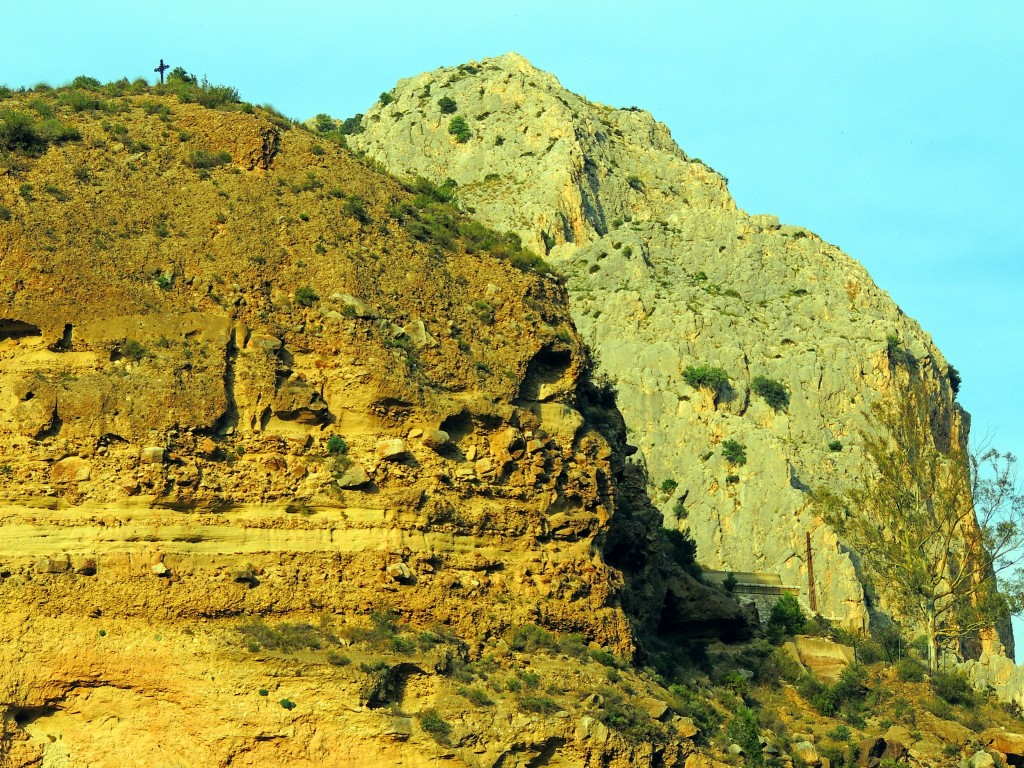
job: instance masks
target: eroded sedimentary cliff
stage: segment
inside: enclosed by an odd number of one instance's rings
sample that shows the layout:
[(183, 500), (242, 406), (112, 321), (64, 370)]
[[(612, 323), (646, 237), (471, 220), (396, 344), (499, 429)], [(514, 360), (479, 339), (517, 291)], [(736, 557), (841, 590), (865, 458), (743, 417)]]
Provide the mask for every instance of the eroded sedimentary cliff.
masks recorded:
[[(417, 201), (404, 186), (362, 165), (348, 153), (261, 110), (210, 110), (165, 96), (120, 92), (96, 108), (72, 109), (58, 93), (40, 96), (71, 131), (45, 149), (11, 154), (0, 184), (0, 560), (0, 711), (0, 766), (222, 765), (520, 765), (541, 757), (615, 765), (678, 765), (694, 746), (653, 687), (639, 683), (634, 692), (664, 739), (656, 743), (627, 739), (605, 726), (586, 690), (595, 677), (586, 644), (628, 658), (641, 632), (744, 631), (736, 604), (697, 584), (659, 552), (658, 517), (624, 465), (622, 423), (588, 382), (588, 359), (558, 282), (460, 242), (411, 236)], [(456, 688), (487, 676), (539, 675), (565, 692), (531, 713), (492, 688), (490, 708), (474, 707)], [(577, 635), (583, 655), (545, 666), (504, 634), (529, 625)], [(11, 95), (0, 107), (31, 116), (24, 96)]]
[[(455, 180), (463, 204), (492, 226), (516, 232), (567, 275), (575, 323), (619, 393), (619, 405), (650, 472), (651, 492), (670, 526), (688, 528), (697, 540), (700, 561), (709, 568), (776, 573), (809, 598), (805, 533), (811, 532), (819, 612), (862, 626), (868, 613), (853, 561), (810, 504), (811, 489), (843, 490), (867, 471), (860, 441), (873, 403), (902, 396), (909, 365), (935, 398), (934, 437), (939, 446), (966, 439), (965, 416), (956, 404), (949, 367), (927, 334), (874, 283), (861, 264), (806, 230), (737, 209), (721, 176), (677, 147), (666, 128), (641, 109), (612, 109), (572, 93), (515, 53), (404, 79), (365, 115), (351, 143), (395, 173)], [(690, 366), (722, 369), (730, 383), (718, 391), (688, 384), (683, 373)], [(757, 376), (784, 386), (789, 404), (773, 407), (751, 388)], [(726, 439), (745, 447), (746, 463), (730, 462), (722, 453)], [(465, 132), (450, 121), (465, 120)]]

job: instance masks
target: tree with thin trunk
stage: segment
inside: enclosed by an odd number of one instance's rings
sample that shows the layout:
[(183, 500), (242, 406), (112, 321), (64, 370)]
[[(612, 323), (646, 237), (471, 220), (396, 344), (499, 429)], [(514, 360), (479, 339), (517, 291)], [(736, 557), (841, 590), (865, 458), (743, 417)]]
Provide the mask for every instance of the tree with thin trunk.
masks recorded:
[(927, 636), (929, 669), (937, 669), (939, 646), (952, 645), (1019, 612), (1024, 602), (1024, 580), (1019, 566), (1024, 556), (1024, 500), (1017, 487), (1013, 455), (988, 449), (969, 452), (959, 445), (939, 447), (931, 425), (934, 401), (918, 378), (912, 377), (908, 396), (898, 403), (873, 409), (873, 432), (861, 434), (870, 469), (857, 486), (842, 496), (827, 492), (815, 493), (825, 519), (853, 549), (866, 574), (892, 614), (911, 626), (923, 628)]

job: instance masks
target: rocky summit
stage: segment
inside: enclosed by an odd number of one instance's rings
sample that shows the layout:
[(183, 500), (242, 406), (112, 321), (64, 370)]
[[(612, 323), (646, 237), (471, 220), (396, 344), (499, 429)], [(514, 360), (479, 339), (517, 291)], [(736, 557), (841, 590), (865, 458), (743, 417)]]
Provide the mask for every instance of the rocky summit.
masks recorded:
[[(735, 206), (723, 177), (676, 146), (666, 126), (638, 108), (614, 109), (573, 93), (515, 53), (404, 79), (363, 117), (352, 144), (396, 174), (453, 180), (466, 206), (492, 227), (515, 232), (566, 275), (574, 322), (598, 360), (598, 373), (613, 382), (630, 435), (649, 471), (650, 491), (669, 527), (689, 530), (697, 542), (700, 563), (708, 569), (776, 575), (825, 616), (866, 628), (869, 610), (854, 560), (812, 504), (812, 491), (842, 492), (866, 473), (861, 433), (875, 429), (869, 422), (872, 404), (894, 402), (907, 394), (909, 364), (938, 404), (931, 428), (936, 446), (966, 442), (968, 421), (954, 398), (959, 380), (928, 335), (875, 284), (860, 263), (805, 229), (782, 224), (772, 215), (749, 215)], [(451, 134), (452, 119), (464, 117), (466, 133)], [(701, 370), (721, 375), (713, 387), (700, 380)], [(809, 564), (816, 575), (813, 596), (809, 589)]]
[[(721, 768), (726, 765), (822, 766), (1022, 764), (1024, 721), (952, 673), (930, 680), (902, 637), (863, 635), (869, 612), (854, 560), (810, 504), (812, 489), (844, 490), (863, 474), (869, 408), (905, 395), (911, 367), (939, 404), (930, 415), (931, 441), (948, 447), (966, 439), (967, 420), (955, 402), (956, 372), (854, 261), (807, 231), (737, 210), (721, 175), (686, 155), (647, 112), (594, 105), (513, 54), (403, 80), (362, 117), (299, 124), (177, 69), (161, 86), (78, 77), (69, 86), (0, 91), (0, 600), (0, 768), (335, 766), (339, 768)], [(1013, 665), (992, 646), (970, 673), (1013, 689)], [(760, 608), (737, 601), (735, 580), (711, 571), (739, 571), (760, 590)], [(818, 581), (808, 592), (807, 533)]]

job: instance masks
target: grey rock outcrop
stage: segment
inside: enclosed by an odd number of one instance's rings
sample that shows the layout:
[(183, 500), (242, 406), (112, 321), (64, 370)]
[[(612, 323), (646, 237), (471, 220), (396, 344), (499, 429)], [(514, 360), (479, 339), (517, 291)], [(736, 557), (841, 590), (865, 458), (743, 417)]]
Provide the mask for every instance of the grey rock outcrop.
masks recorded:
[[(966, 439), (967, 419), (954, 401), (948, 365), (927, 334), (882, 291), (858, 262), (803, 228), (781, 225), (773, 216), (749, 215), (736, 207), (723, 177), (677, 147), (667, 128), (641, 109), (613, 109), (564, 90), (553, 76), (535, 69), (521, 55), (508, 55), (427, 73), (397, 83), (391, 103), (375, 105), (363, 118), (364, 132), (351, 137), (351, 144), (398, 175), (455, 180), (462, 204), (490, 227), (515, 232), (567, 276), (575, 323), (600, 360), (597, 372), (617, 388), (619, 405), (650, 475), (652, 495), (669, 526), (690, 528), (704, 566), (723, 570), (779, 573), (787, 586), (799, 586), (808, 600), (807, 532), (811, 533), (818, 611), (856, 626), (868, 621), (864, 593), (851, 555), (814, 511), (811, 489), (844, 490), (866, 471), (860, 432), (868, 429), (871, 404), (899, 396), (906, 384), (907, 360), (937, 399), (932, 428), (937, 445)], [(688, 384), (683, 374), (690, 365), (724, 369), (731, 385), (718, 394)], [(783, 384), (789, 403), (777, 410), (751, 389), (756, 376)], [(722, 455), (726, 439), (746, 446), (746, 464), (732, 463)], [(449, 131), (452, 116), (463, 116), (470, 130), (464, 141)], [(455, 102), (455, 112), (442, 112), (442, 96)]]

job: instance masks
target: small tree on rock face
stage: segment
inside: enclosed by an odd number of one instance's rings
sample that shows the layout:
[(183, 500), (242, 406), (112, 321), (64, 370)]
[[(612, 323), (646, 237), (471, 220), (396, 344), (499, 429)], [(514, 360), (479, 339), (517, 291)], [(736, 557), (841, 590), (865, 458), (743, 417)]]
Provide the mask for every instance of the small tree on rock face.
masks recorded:
[(722, 399), (731, 399), (733, 392), (728, 374), (721, 368), (706, 365), (696, 366), (686, 366), (682, 373), (683, 380), (692, 387), (699, 389), (707, 389), (714, 393), (716, 405)]
[(918, 379), (912, 379), (909, 395), (895, 406), (874, 408), (875, 433), (861, 435), (873, 471), (858, 486), (843, 497), (828, 493), (815, 494), (825, 518), (856, 549), (868, 576), (880, 587), (892, 610), (926, 630), (930, 670), (936, 670), (940, 643), (956, 641), (1019, 611), (1024, 601), (1024, 576), (1018, 566), (1024, 555), (1024, 496), (1019, 492), (1013, 467), (1015, 457), (992, 450), (970, 454), (955, 444), (945, 451), (936, 445), (931, 429), (931, 398)]
[(784, 409), (789, 405), (789, 393), (785, 386), (780, 382), (763, 376), (756, 376), (752, 381), (751, 388), (754, 393), (762, 397), (767, 403), (771, 407), (776, 411)]
[(448, 128), (448, 132), (454, 136), (458, 143), (466, 143), (472, 136), (471, 131), (464, 117), (457, 115), (450, 121)]

